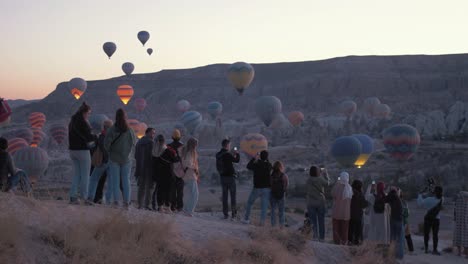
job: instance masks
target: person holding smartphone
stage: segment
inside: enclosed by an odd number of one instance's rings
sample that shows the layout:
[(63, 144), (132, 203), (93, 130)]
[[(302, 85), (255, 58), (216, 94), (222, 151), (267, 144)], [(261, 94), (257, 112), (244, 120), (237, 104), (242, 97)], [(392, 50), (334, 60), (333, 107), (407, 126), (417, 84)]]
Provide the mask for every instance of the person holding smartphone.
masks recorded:
[(239, 163), (240, 159), (240, 156), (235, 147), (234, 151), (231, 151), (231, 143), (229, 139), (224, 139), (222, 142), (222, 148), (216, 155), (216, 167), (221, 179), (222, 191), (222, 199), (224, 219), (229, 219), (228, 193), (231, 198), (231, 209), (232, 213), (231, 216), (233, 220), (237, 217), (236, 196), (236, 185), (235, 178), (236, 174), (233, 163)]
[(311, 166), (309, 173), (309, 177), (306, 183), (306, 187), (307, 193), (306, 192), (307, 209), (309, 218), (312, 225), (313, 235), (313, 239), (316, 240), (323, 241), (325, 237), (325, 220), (326, 208), (325, 187), (329, 186), (330, 182), (327, 170), (324, 167), (320, 168), (317, 166)]

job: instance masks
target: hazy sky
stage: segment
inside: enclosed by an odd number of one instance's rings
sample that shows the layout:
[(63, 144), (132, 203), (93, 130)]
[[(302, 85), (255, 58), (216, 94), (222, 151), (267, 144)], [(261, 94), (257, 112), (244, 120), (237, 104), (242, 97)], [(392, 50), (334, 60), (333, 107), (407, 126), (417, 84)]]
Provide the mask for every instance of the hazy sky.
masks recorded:
[[(238, 0), (234, 1), (220, 0), (124, 0), (0, 0), (0, 82), (0, 96), (10, 99), (23, 98), (27, 99), (42, 98), (54, 90), (59, 82), (79, 77), (89, 80), (103, 79), (122, 75), (121, 64), (126, 61), (134, 62), (136, 73), (156, 72), (165, 69), (188, 68), (217, 63), (229, 63), (237, 61), (256, 63), (315, 60), (348, 55), (427, 54), (468, 53), (468, 14), (468, 0), (381, 0)], [(148, 30), (152, 36), (146, 46), (155, 50), (152, 56), (148, 56), (136, 37), (139, 30)], [(102, 49), (102, 44), (107, 41), (114, 41), (118, 47), (112, 59), (108, 60)]]

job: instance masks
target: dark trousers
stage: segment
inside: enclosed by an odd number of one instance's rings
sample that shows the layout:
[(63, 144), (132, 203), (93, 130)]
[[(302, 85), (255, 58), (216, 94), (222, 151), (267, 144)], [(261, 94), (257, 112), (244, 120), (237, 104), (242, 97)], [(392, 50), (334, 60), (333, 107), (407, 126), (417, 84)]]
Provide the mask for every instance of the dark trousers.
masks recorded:
[(157, 184), (157, 202), (159, 207), (163, 206), (167, 206), (168, 207), (172, 205), (173, 201), (173, 192), (175, 179), (172, 177), (162, 179), (158, 179)]
[(349, 244), (355, 245), (359, 245), (363, 240), (363, 226), (362, 219), (351, 219), (349, 223), (348, 238)]
[(183, 194), (184, 184), (184, 180), (178, 177), (175, 177), (175, 182), (173, 186), (172, 197), (172, 202), (171, 209), (174, 210), (181, 211), (183, 208)]
[(225, 217), (228, 217), (229, 208), (228, 201), (228, 192), (230, 195), (231, 199), (231, 203), (232, 217), (236, 217), (237, 213), (236, 202), (236, 186), (235, 177), (231, 176), (221, 176), (222, 193), (223, 213)]
[(349, 225), (349, 220), (342, 220), (332, 219), (333, 233), (333, 239), (335, 244), (340, 245), (346, 245), (348, 241)]
[(438, 242), (438, 236), (440, 224), (440, 220), (438, 219), (433, 219), (425, 218), (424, 223), (424, 243), (426, 252), (428, 250), (428, 246), (429, 238), (431, 230), (432, 230), (433, 236), (433, 250), (437, 252)]
[(139, 177), (141, 177), (142, 178), (138, 178), (138, 190), (137, 197), (138, 207), (141, 208), (149, 208), (149, 205), (151, 201), (153, 191), (155, 188), (155, 184), (152, 175), (144, 175)]
[[(102, 201), (104, 190), (103, 192), (104, 188), (107, 178), (107, 172), (104, 172), (100, 178), (98, 184), (96, 191), (95, 197), (94, 199), (94, 203), (99, 203), (97, 202)], [(122, 193), (123, 191), (122, 180), (120, 177), (120, 189)]]

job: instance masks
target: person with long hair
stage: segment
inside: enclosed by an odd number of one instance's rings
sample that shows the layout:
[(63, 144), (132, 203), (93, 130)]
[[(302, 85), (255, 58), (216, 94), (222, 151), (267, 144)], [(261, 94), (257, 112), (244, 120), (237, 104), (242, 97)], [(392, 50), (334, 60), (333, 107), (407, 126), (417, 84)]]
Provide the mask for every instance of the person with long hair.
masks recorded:
[(409, 207), (407, 202), (404, 198), (404, 194), (400, 189), (400, 199), (402, 204), (403, 212), (403, 222), (405, 237), (407, 244), (408, 250), (410, 253), (414, 252), (414, 247), (411, 234), (409, 222), (409, 218), (410, 214)]
[(351, 216), (349, 226), (349, 231), (348, 240), (350, 245), (358, 245), (362, 243), (363, 239), (363, 210), (369, 205), (365, 198), (363, 193), (362, 186), (362, 181), (358, 180), (354, 180), (352, 184), (353, 194), (351, 201)]
[[(160, 134), (156, 138), (152, 153), (154, 165), (154, 177), (156, 181), (157, 189), (157, 201), (158, 211), (164, 213), (171, 213), (172, 194), (173, 186), (175, 182), (174, 176), (172, 171), (172, 167), (173, 163), (177, 161), (175, 151), (171, 148), (166, 147), (164, 136)], [(153, 207), (157, 207), (155, 203)]]
[(368, 212), (369, 216), (368, 235), (367, 239), (372, 242), (388, 245), (390, 241), (390, 208), (385, 202), (386, 193), (385, 192), (385, 183), (381, 182), (378, 182), (377, 185), (373, 184), (368, 186), (366, 193), (366, 199), (369, 203), (369, 208)]
[[(184, 181), (181, 177), (177, 176), (174, 170), (172, 172), (174, 176), (174, 184), (170, 187), (172, 187), (171, 193), (172, 197), (171, 207), (171, 211), (175, 211), (180, 212), (183, 208), (183, 199)], [(166, 145), (175, 152), (176, 156), (176, 161), (180, 163), (180, 156), (182, 148), (184, 144), (181, 141), (181, 133), (178, 129), (174, 129), (172, 136), (172, 142)], [(173, 169), (176, 167), (173, 165)]]
[(340, 172), (340, 178), (337, 183), (332, 190), (333, 204), (332, 213), (333, 235), (333, 239), (336, 244), (346, 245), (348, 242), (349, 225), (350, 217), (351, 199), (353, 195), (352, 187), (349, 183), (349, 174), (346, 172)]
[(309, 177), (306, 183), (306, 194), (307, 210), (309, 219), (312, 226), (313, 232), (313, 239), (321, 241), (325, 240), (325, 215), (327, 210), (326, 207), (325, 188), (329, 186), (330, 182), (328, 172), (324, 167), (323, 171), (316, 165), (310, 167), (309, 173)]
[(288, 176), (284, 172), (284, 164), (280, 161), (276, 161), (273, 165), (273, 170), (271, 176), (271, 194), (270, 198), (271, 214), (271, 223), (272, 227), (276, 226), (276, 208), (278, 208), (279, 224), (280, 228), (283, 228), (285, 224), (285, 195), (287, 191), (288, 183)]
[(127, 121), (127, 115), (123, 109), (118, 109), (116, 112), (116, 119), (114, 124), (108, 131), (105, 137), (104, 143), (105, 149), (109, 152), (111, 181), (112, 185), (114, 201), (115, 206), (119, 206), (120, 194), (119, 182), (122, 181), (123, 193), (123, 204), (124, 208), (128, 208), (130, 203), (131, 196), (130, 179), (131, 166), (130, 155), (136, 142), (136, 138), (133, 130), (129, 128)]
[(428, 245), (431, 231), (433, 236), (433, 249), (432, 254), (437, 255), (442, 255), (438, 250), (438, 236), (440, 224), (440, 211), (442, 210), (443, 198), (443, 190), (441, 186), (435, 186), (433, 194), (425, 198), (424, 199), (423, 195), (427, 190), (427, 188), (419, 193), (417, 201), (418, 205), (425, 208), (427, 212), (424, 218), (424, 241), (425, 253), (429, 253)]
[(194, 211), (197, 204), (199, 195), (198, 184), (200, 177), (198, 162), (198, 154), (196, 149), (198, 145), (198, 141), (194, 138), (190, 138), (185, 145), (182, 150), (182, 154), (181, 159), (183, 168), (185, 172), (184, 179), (185, 196), (184, 205), (183, 211), (185, 215), (189, 216), (193, 216)]
[(70, 191), (70, 204), (80, 204), (77, 196), (79, 187), (81, 199), (85, 200), (85, 205), (93, 205), (92, 201), (87, 200), (88, 196), (89, 175), (91, 168), (91, 155), (90, 150), (96, 146), (96, 136), (91, 133), (91, 128), (88, 119), (91, 112), (90, 106), (83, 102), (76, 113), (72, 116), (68, 127), (69, 143), (69, 150), (71, 161), (72, 159), (74, 173), (73, 176)]

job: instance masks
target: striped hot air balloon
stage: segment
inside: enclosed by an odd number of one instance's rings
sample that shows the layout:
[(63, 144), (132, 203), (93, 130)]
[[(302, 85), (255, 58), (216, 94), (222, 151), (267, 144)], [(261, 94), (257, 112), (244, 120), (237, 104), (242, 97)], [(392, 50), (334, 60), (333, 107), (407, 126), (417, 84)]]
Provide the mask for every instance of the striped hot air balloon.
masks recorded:
[(264, 150), (268, 150), (268, 141), (264, 135), (256, 133), (252, 133), (244, 136), (241, 140), (240, 145), (240, 149), (246, 154), (251, 157), (253, 157), (258, 153)]
[(288, 119), (289, 121), (292, 125), (297, 127), (297, 126), (301, 125), (304, 119), (304, 114), (302, 112), (298, 111), (294, 111), (290, 113), (289, 112)]
[(74, 97), (77, 101), (83, 95), (87, 88), (87, 82), (83, 79), (78, 77), (70, 80), (68, 84), (70, 91), (70, 92)]
[(180, 119), (180, 121), (185, 127), (189, 133), (193, 135), (193, 134), (202, 121), (202, 116), (199, 112), (195, 111), (188, 111), (190, 112), (185, 112)]
[(253, 67), (249, 64), (244, 62), (236, 62), (231, 65), (228, 69), (228, 79), (233, 87), (237, 90), (240, 95), (242, 95), (245, 89), (250, 85), (253, 80), (255, 75), (255, 71)]
[(13, 157), (16, 166), (26, 171), (32, 183), (37, 182), (47, 169), (49, 162), (49, 158), (46, 151), (41, 148), (37, 147), (26, 147), (17, 151)]
[(21, 149), (29, 146), (28, 142), (22, 138), (13, 138), (8, 140), (8, 147), (7, 152), (8, 152), (13, 156), (17, 151)]
[(383, 133), (383, 142), (386, 149), (389, 154), (394, 158), (400, 161), (404, 161), (409, 159), (416, 153), (421, 141), (419, 133), (417, 129), (409, 125), (405, 124), (398, 124), (384, 130)]
[(134, 102), (135, 110), (136, 108), (137, 112), (141, 112), (146, 108), (147, 104), (146, 100), (143, 98), (137, 98)]
[(338, 163), (344, 167), (353, 167), (355, 163), (358, 159), (361, 154), (362, 150), (362, 146), (360, 142), (356, 137), (350, 136), (344, 136), (336, 139), (331, 147), (331, 152), (332, 156), (336, 159)]
[(134, 93), (133, 87), (129, 85), (120, 85), (117, 90), (117, 94), (121, 100), (125, 105), (128, 104)]
[(363, 134), (354, 134), (352, 136), (359, 140), (361, 144), (362, 148), (361, 153), (358, 158), (355, 162), (354, 165), (360, 168), (365, 165), (368, 160), (372, 154), (374, 150), (374, 143), (372, 138), (367, 135)]
[(33, 128), (42, 128), (44, 125), (46, 121), (46, 117), (43, 113), (39, 112), (34, 112), (30, 114), (28, 119), (29, 121), (30, 126)]
[(31, 129), (23, 127), (23, 128), (16, 129), (8, 132), (3, 135), (6, 139), (19, 138), (21, 138), (25, 140), (28, 144), (28, 146), (31, 142), (33, 138), (33, 134), (31, 130)]
[(176, 105), (178, 111), (182, 113), (184, 113), (188, 111), (190, 109), (191, 105), (189, 101), (185, 100), (179, 100)]
[(140, 127), (140, 122), (138, 120), (134, 119), (129, 119), (128, 118), (127, 123), (132, 130), (134, 131), (135, 135), (137, 135)]
[(357, 109), (357, 105), (354, 101), (350, 100), (346, 100), (341, 103), (339, 109), (340, 107), (340, 112), (347, 117), (351, 117), (356, 111)]
[(0, 98), (0, 125), (5, 123), (5, 125), (9, 123), (10, 121), (12, 111), (6, 100), (5, 100), (2, 98)]
[(219, 116), (222, 112), (223, 107), (221, 103), (216, 101), (214, 102), (210, 102), (207, 107), (207, 110), (211, 117), (214, 119)]
[(59, 144), (61, 144), (65, 139), (68, 133), (68, 130), (66, 126), (61, 124), (56, 124), (52, 126), (51, 126), (49, 130), (50, 134), (55, 141)]
[(33, 136), (33, 138), (31, 142), (31, 147), (35, 147), (39, 146), (42, 141), (43, 141), (46, 136), (46, 135), (42, 130), (42, 128), (40, 128), (34, 127), (36, 128), (32, 128)]

